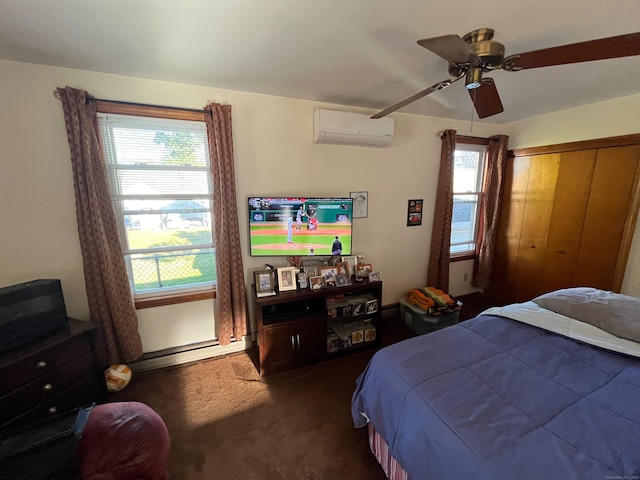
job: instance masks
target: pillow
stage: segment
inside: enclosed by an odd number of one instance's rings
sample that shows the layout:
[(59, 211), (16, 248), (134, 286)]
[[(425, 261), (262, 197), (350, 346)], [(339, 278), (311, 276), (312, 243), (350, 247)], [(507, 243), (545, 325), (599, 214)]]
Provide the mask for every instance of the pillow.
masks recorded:
[(588, 287), (578, 287), (558, 290), (537, 297), (532, 301), (543, 308), (574, 319), (587, 323), (619, 337), (634, 341), (640, 342), (640, 298), (633, 297)]

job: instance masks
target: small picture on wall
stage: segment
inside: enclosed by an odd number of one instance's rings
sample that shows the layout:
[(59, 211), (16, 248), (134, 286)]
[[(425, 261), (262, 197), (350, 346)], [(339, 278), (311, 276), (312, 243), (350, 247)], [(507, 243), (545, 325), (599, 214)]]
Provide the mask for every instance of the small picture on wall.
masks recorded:
[(407, 222), (407, 226), (414, 226), (421, 225), (422, 219), (423, 199), (410, 199), (408, 201)]

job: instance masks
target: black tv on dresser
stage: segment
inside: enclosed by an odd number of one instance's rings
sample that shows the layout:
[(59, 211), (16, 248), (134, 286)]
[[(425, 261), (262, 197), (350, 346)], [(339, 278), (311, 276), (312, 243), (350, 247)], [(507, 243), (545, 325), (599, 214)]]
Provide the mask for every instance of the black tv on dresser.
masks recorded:
[(68, 319), (60, 279), (38, 279), (27, 282), (0, 288), (0, 352), (6, 351), (66, 328), (68, 324)]

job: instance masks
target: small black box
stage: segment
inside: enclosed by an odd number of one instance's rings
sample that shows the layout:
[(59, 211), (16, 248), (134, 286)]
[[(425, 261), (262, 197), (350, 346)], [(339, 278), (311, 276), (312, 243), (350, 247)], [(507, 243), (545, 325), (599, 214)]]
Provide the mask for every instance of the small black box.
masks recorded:
[(40, 279), (6, 287), (0, 289), (0, 351), (5, 351), (65, 328), (68, 324), (68, 320), (60, 279)]

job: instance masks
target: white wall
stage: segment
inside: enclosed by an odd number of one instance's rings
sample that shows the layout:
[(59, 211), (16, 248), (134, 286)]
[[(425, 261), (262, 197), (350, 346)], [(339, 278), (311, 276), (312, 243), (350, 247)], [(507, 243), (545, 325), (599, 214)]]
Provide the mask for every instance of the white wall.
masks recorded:
[[(313, 110), (320, 107), (341, 109), (345, 107), (300, 100), (28, 64), (0, 60), (0, 144), (2, 148), (0, 167), (0, 287), (47, 276), (61, 279), (68, 311), (72, 317), (89, 319), (75, 216), (75, 203), (69, 153), (61, 104), (52, 94), (56, 87), (67, 86), (84, 89), (97, 98), (198, 109), (213, 101), (233, 105), (234, 140), (240, 225), (247, 225), (246, 197), (250, 195), (273, 194), (348, 195), (350, 191), (369, 191), (368, 218), (354, 220), (354, 253), (363, 254), (381, 274), (384, 283), (383, 304), (394, 304), (407, 289), (425, 285), (441, 144), (437, 133), (451, 127), (464, 135), (488, 136), (497, 133), (496, 125), (475, 122), (470, 132), (470, 123), (396, 113), (396, 137), (392, 145), (386, 149), (312, 144)], [(212, 301), (201, 301), (138, 311), (144, 352), (213, 339)], [(407, 199), (424, 198), (424, 217), (422, 226), (406, 227)], [(247, 229), (242, 228), (241, 237), (246, 271), (263, 265), (265, 260), (247, 256)], [(269, 263), (284, 264), (282, 259), (272, 259)], [(465, 292), (451, 291), (455, 296)]]
[[(509, 136), (509, 149), (555, 144), (640, 133), (640, 94), (630, 96), (593, 104), (503, 125), (500, 130)], [(640, 217), (639, 217), (627, 264), (621, 292), (630, 296), (640, 297)]]

